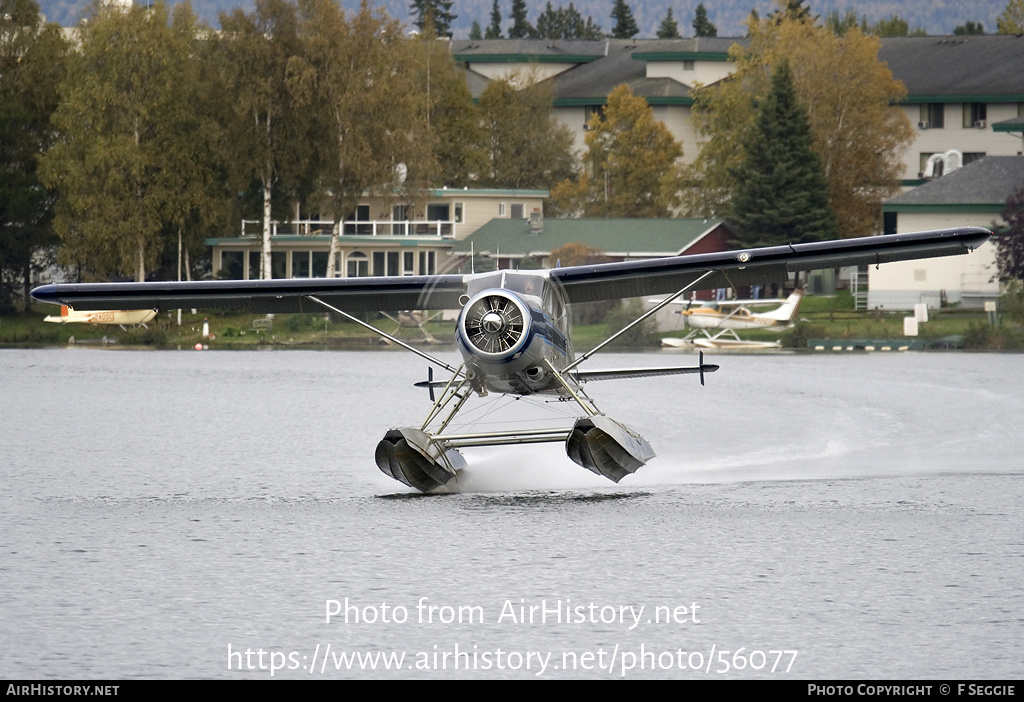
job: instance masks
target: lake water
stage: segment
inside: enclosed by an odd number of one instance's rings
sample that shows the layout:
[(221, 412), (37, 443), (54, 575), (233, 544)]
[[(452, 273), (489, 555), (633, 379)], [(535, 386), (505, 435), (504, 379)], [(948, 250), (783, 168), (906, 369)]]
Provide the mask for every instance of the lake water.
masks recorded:
[[(430, 406), (425, 393), (411, 384), (425, 377), (425, 362), (402, 352), (165, 352), (51, 349), (0, 351), (0, 678), (729, 678), (1019, 678), (1024, 670), (1024, 519), (1024, 356), (967, 354), (707, 355), (722, 366), (703, 389), (692, 375), (588, 384), (601, 409), (643, 432), (660, 456), (617, 486), (578, 467), (555, 445), (467, 450), (471, 466), (459, 480), (459, 494), (420, 496), (381, 474), (373, 462), (373, 447), (390, 426), (418, 424)], [(591, 368), (691, 363), (694, 356), (667, 353), (596, 356)], [(479, 413), (480, 426), (501, 417)], [(521, 402), (501, 411), (526, 412)]]

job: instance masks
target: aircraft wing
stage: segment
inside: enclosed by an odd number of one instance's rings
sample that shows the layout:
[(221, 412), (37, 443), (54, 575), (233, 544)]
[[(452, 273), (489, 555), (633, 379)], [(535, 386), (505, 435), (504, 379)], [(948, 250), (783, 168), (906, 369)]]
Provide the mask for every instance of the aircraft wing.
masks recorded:
[(552, 269), (549, 276), (563, 285), (570, 303), (674, 293), (709, 271), (713, 273), (700, 282), (698, 289), (786, 282), (789, 272), (954, 255), (968, 253), (986, 241), (992, 233), (982, 228), (972, 227), (818, 242), (643, 260)]
[(46, 285), (31, 291), (34, 297), (42, 301), (66, 304), (76, 310), (125, 309), (156, 309), (201, 308), (244, 309), (256, 314), (310, 312), (324, 312), (323, 307), (306, 298), (313, 296), (349, 312), (416, 309), (454, 309), (460, 307), (459, 298), (466, 292), (465, 275), (440, 275), (436, 276), (398, 276), (380, 277), (210, 281), (186, 282), (106, 283)]
[[(546, 273), (564, 287), (569, 303), (673, 293), (710, 272), (699, 284), (699, 289), (784, 282), (792, 271), (964, 254), (984, 243), (992, 233), (982, 228), (961, 228), (830, 241), (552, 269)], [(323, 307), (307, 299), (310, 295), (347, 312), (416, 309), (456, 309), (471, 276), (442, 275), (434, 276), (408, 276), (178, 282), (62, 284), (40, 286), (31, 292), (40, 301), (67, 304), (76, 310), (214, 308), (243, 309), (256, 313), (323, 312)]]

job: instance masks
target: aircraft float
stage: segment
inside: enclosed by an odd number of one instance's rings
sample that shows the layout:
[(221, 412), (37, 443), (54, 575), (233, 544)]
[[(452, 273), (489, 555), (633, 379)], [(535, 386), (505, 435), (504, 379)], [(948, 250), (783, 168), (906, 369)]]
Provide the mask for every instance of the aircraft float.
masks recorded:
[[(258, 314), (275, 313), (330, 312), (367, 328), (451, 374), (447, 380), (434, 381), (432, 372), (419, 386), (427, 388), (433, 403), (422, 424), (390, 429), (376, 447), (374, 459), (382, 472), (422, 492), (444, 490), (466, 464), (459, 448), (561, 441), (571, 461), (616, 482), (640, 468), (656, 454), (641, 434), (599, 411), (582, 386), (587, 382), (605, 379), (693, 373), (701, 376), (719, 369), (700, 358), (697, 366), (582, 370), (581, 365), (615, 338), (691, 290), (786, 282), (791, 272), (971, 253), (992, 235), (983, 227), (939, 230), (540, 270), (415, 276), (46, 285), (31, 291), (37, 300), (68, 305), (77, 310), (213, 308), (243, 309)], [(519, 397), (540, 396), (572, 403), (577, 416), (569, 426), (477, 432), (449, 432), (453, 420), (471, 397), (490, 393)], [(455, 367), (422, 351), (353, 316), (357, 312), (389, 310), (431, 310), (461, 308), (455, 334), (463, 362)], [(577, 357), (571, 343), (569, 305), (582, 302), (670, 294), (666, 299), (591, 350)]]
[(84, 311), (71, 309), (66, 305), (61, 305), (61, 315), (49, 315), (44, 318), (43, 322), (60, 323), (81, 323), (111, 325), (118, 325), (123, 329), (129, 326), (144, 326), (156, 316), (156, 309), (110, 310), (96, 310)]

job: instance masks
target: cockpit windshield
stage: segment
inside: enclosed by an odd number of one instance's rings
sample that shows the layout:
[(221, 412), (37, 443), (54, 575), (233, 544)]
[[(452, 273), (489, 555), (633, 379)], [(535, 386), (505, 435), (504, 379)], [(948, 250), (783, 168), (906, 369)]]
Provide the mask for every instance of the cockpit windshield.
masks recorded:
[(497, 272), (474, 279), (469, 283), (467, 291), (471, 297), (483, 290), (498, 288), (505, 289), (526, 296), (542, 298), (545, 288), (549, 281), (542, 276), (516, 271), (506, 270)]

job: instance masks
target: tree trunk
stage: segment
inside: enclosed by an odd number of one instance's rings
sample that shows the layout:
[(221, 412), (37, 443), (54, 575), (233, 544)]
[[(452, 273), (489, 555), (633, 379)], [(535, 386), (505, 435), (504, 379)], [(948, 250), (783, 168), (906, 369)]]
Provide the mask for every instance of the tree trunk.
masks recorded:
[(331, 278), (335, 277), (336, 273), (336, 268), (335, 261), (339, 246), (339, 237), (342, 224), (340, 216), (335, 213), (329, 249), (329, 256), (326, 277)]
[(271, 201), (272, 189), (269, 175), (263, 178), (263, 234), (261, 268), (261, 279), (269, 279), (272, 277), (271, 254), (271, 230), (272, 226), (271, 215)]

